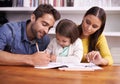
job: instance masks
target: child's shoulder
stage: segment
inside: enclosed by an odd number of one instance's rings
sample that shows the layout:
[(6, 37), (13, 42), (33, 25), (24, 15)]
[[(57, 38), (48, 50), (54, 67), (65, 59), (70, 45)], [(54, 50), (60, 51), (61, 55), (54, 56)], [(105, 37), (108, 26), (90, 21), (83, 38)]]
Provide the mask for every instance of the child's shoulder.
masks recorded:
[(52, 38), (54, 39), (51, 39), (50, 43), (52, 43), (52, 44), (57, 42), (56, 38)]
[(54, 39), (51, 39), (51, 41), (56, 41), (56, 38), (52, 38)]
[(79, 38), (77, 38), (76, 41), (80, 42), (83, 41)]
[(79, 38), (77, 38), (75, 42), (73, 44), (75, 45), (82, 44), (82, 40)]

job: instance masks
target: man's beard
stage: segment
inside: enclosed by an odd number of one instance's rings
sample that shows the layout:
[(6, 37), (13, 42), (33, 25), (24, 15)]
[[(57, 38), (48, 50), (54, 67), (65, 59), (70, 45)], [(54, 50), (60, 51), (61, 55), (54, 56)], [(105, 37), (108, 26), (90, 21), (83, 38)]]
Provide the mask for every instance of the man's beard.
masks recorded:
[(35, 39), (37, 39), (37, 32), (35, 32), (33, 27), (31, 27), (31, 31), (34, 38)]

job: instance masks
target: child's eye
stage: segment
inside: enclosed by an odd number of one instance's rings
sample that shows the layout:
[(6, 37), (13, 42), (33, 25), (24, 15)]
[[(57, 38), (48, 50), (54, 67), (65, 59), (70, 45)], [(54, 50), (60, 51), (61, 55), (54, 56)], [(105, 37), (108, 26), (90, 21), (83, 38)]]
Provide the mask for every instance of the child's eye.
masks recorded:
[(67, 41), (63, 40), (64, 43)]

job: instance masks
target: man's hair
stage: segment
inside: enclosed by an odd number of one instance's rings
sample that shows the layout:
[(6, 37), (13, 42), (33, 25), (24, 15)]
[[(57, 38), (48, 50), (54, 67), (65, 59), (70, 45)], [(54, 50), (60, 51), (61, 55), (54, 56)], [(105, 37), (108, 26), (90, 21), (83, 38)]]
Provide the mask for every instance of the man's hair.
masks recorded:
[(41, 4), (35, 9), (37, 10), (33, 11), (34, 16), (35, 14), (36, 20), (41, 17), (45, 14), (49, 14), (53, 15), (53, 16), (55, 20), (55, 21), (59, 19), (60, 19), (61, 16), (59, 12), (54, 8), (52, 8), (54, 7), (49, 4)]

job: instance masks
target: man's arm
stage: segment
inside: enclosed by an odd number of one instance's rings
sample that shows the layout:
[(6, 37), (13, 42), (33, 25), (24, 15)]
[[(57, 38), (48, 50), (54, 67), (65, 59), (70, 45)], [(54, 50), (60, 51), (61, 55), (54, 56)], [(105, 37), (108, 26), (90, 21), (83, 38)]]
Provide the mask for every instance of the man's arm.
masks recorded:
[(30, 65), (34, 66), (39, 65), (39, 66), (43, 65), (47, 65), (49, 63), (50, 59), (50, 55), (46, 53), (41, 52), (37, 52), (33, 54), (29, 55), (17, 54), (10, 53), (5, 51), (0, 51), (0, 65)]

